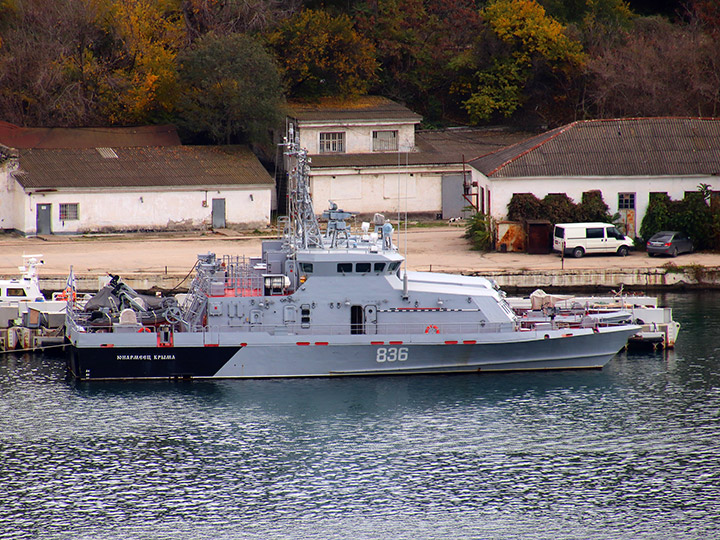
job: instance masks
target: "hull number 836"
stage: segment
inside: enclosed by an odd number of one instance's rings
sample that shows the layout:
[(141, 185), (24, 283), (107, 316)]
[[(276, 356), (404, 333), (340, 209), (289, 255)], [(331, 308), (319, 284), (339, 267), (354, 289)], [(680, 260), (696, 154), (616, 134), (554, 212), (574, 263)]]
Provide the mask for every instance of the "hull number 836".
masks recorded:
[(408, 360), (409, 352), (407, 347), (379, 347), (376, 352), (376, 362), (380, 363), (400, 361), (399, 362)]

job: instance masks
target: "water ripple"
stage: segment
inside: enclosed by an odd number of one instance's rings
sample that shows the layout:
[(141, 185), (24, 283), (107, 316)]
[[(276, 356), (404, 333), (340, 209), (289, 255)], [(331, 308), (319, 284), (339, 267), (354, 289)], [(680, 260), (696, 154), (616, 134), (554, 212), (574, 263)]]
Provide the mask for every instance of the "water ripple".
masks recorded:
[[(714, 345), (684, 330), (685, 346), (671, 352), (619, 355), (606, 370), (588, 372), (280, 381), (239, 381), (180, 383), (75, 384), (66, 380), (63, 365), (54, 357), (13, 356), (0, 361), (0, 539), (281, 538), (510, 538), (699, 539), (719, 536), (720, 467), (716, 447), (720, 436), (720, 382)], [(688, 327), (717, 332), (720, 318), (700, 317), (693, 310)], [(720, 315), (714, 304), (689, 305)]]

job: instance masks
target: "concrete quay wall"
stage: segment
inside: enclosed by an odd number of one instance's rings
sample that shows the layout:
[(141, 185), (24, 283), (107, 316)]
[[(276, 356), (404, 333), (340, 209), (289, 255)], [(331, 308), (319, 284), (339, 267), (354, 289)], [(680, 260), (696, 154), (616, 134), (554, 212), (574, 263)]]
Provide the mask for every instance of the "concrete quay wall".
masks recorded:
[(560, 289), (616, 290), (622, 286), (625, 290), (659, 290), (693, 288), (720, 289), (720, 267), (689, 266), (668, 268), (664, 267), (613, 269), (538, 270), (498, 271), (475, 272), (472, 274), (493, 278), (504, 291), (519, 291), (541, 289)]
[[(550, 290), (565, 289), (616, 290), (622, 286), (625, 290), (660, 290), (692, 288), (720, 289), (720, 267), (691, 266), (668, 268), (664, 267), (612, 269), (532, 270), (523, 269), (511, 270), (455, 271), (465, 275), (477, 275), (494, 279), (501, 288), (509, 292), (542, 289)], [(140, 292), (154, 291), (158, 290), (165, 291), (185, 292), (192, 278), (186, 274), (166, 273), (159, 274), (134, 272), (121, 274), (122, 280), (131, 287)], [(108, 274), (76, 274), (77, 290), (84, 292), (95, 292), (109, 280)], [(40, 275), (40, 288), (47, 293), (61, 290), (65, 287), (67, 275)]]

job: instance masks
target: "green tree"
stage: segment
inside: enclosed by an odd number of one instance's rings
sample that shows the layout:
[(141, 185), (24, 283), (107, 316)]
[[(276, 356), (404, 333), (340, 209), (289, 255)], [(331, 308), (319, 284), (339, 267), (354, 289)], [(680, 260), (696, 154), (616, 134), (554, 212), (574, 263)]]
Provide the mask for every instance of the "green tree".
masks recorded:
[(258, 40), (242, 34), (232, 34), (225, 36), (209, 34), (200, 39), (180, 56), (180, 78), (185, 90), (179, 104), (180, 112), (179, 123), (189, 132), (206, 137), (215, 142), (229, 144), (235, 142), (264, 142), (269, 130), (281, 125), (284, 100), (280, 76), (271, 56)]
[[(473, 123), (485, 122), (496, 115), (508, 117), (527, 104), (532, 102), (542, 116), (556, 117), (553, 108), (564, 107), (574, 109), (574, 105), (569, 106), (565, 103), (574, 77), (578, 76), (585, 62), (585, 57), (580, 42), (567, 36), (563, 25), (545, 13), (544, 8), (534, 0), (493, 0), (480, 12), (489, 30), (484, 40), (477, 43), (474, 56), (462, 68), (474, 67), (474, 73), (463, 86), (457, 86), (456, 91), (469, 94), (463, 103)], [(553, 95), (552, 99), (548, 101), (547, 95)]]
[(376, 76), (377, 64), (373, 45), (354, 30), (351, 19), (346, 15), (333, 16), (323, 11), (305, 10), (286, 21), (267, 35), (267, 41), (274, 53), (282, 70), (285, 83), (290, 95), (296, 98), (347, 97), (365, 94)]
[(476, 0), (366, 0), (357, 7), (355, 17), (359, 31), (374, 43), (381, 68), (376, 88), (378, 93), (405, 103), (424, 115), (426, 121), (433, 121), (447, 115), (464, 114), (462, 107), (451, 91), (458, 77), (457, 65), (465, 62), (464, 58), (476, 39), (482, 27)]

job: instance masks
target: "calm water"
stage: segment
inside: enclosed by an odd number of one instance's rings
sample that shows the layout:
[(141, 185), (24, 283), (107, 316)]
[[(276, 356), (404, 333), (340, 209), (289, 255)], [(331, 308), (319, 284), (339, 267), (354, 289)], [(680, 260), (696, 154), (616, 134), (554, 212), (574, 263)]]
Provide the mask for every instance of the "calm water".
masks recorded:
[(676, 351), (621, 354), (603, 371), (380, 378), (172, 383), (75, 383), (66, 381), (63, 362), (53, 357), (12, 356), (0, 360), (0, 538), (77, 539), (257, 539), (280, 538), (355, 539), (582, 539), (704, 539), (720, 537), (720, 293), (663, 296), (683, 326)]

